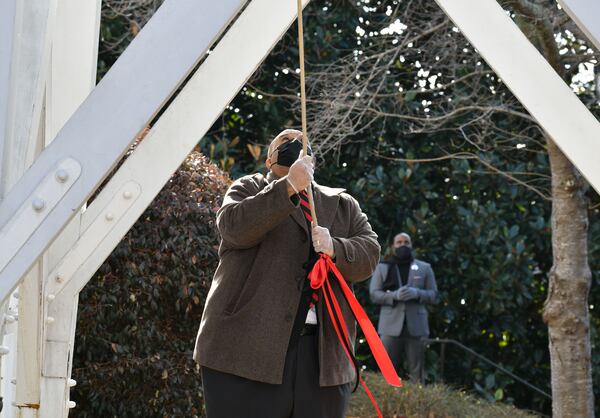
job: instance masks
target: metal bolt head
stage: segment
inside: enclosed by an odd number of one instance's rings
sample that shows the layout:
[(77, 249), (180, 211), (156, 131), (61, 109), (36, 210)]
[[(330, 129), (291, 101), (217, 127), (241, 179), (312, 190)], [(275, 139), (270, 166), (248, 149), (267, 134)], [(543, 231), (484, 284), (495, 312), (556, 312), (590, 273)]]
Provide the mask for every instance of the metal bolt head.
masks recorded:
[(37, 197), (33, 199), (32, 204), (33, 209), (38, 212), (42, 211), (45, 207), (46, 203), (44, 200), (38, 197)]
[(55, 299), (55, 295), (53, 294), (48, 294), (46, 298), (48, 302), (49, 301), (50, 302), (54, 300)]
[(123, 193), (123, 197), (128, 200), (131, 199), (132, 195), (132, 192), (130, 191), (124, 191)]
[(16, 299), (19, 299), (19, 293), (16, 291), (15, 291), (12, 296)]
[(61, 283), (65, 280), (59, 275), (57, 275), (55, 279), (57, 283)]
[(69, 409), (75, 408), (76, 407), (76, 403), (73, 401), (69, 401), (67, 404)]
[(48, 324), (52, 324), (55, 320), (55, 318), (50, 316), (46, 318), (46, 323)]
[(105, 219), (108, 221), (112, 221), (114, 218), (114, 214), (110, 212), (108, 212), (107, 214), (106, 212)]
[(57, 180), (62, 183), (66, 182), (68, 180), (69, 176), (69, 174), (67, 170), (63, 169), (58, 169), (55, 175)]
[(77, 383), (76, 380), (72, 379), (68, 379), (68, 385), (69, 387), (73, 387), (76, 386)]
[(10, 351), (10, 349), (6, 346), (0, 346), (0, 356), (8, 354)]

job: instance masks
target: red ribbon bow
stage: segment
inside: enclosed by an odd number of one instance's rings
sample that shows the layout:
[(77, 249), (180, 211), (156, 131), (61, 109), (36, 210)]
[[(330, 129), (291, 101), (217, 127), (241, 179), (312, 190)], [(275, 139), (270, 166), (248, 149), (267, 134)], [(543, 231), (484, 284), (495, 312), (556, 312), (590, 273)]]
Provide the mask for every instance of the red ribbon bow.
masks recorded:
[[(401, 387), (402, 383), (396, 372), (390, 359), (377, 333), (364, 310), (359, 303), (343, 277), (329, 256), (321, 253), (319, 258), (308, 276), (312, 289), (322, 289), (326, 306), (335, 331), (349, 359), (353, 363), (352, 357), (345, 342), (349, 343), (348, 330), (344, 320), (342, 312), (329, 281), (329, 272), (333, 273), (358, 323), (364, 334), (378, 366), (387, 382), (392, 386)], [(358, 371), (356, 369), (360, 382), (376, 410), (379, 418), (383, 416), (382, 415), (374, 398)]]

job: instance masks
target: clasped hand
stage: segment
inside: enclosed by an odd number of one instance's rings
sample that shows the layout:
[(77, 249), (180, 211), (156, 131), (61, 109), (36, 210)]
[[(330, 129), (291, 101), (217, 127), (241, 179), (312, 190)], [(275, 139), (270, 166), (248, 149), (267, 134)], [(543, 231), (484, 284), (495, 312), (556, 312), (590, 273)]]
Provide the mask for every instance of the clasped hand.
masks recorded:
[(403, 286), (394, 292), (397, 293), (394, 295), (396, 300), (401, 301), (407, 301), (416, 299), (419, 297), (418, 290), (416, 288), (408, 286)]

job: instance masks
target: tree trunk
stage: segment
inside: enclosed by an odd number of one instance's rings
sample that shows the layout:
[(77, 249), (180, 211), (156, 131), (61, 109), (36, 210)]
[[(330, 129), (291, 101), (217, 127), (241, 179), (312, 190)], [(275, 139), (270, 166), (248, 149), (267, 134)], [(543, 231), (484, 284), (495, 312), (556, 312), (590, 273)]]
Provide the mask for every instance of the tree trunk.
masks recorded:
[(586, 192), (588, 185), (576, 169), (551, 139), (547, 138), (548, 150), (552, 175), (552, 232), (553, 266), (549, 275), (549, 288), (543, 316), (548, 326), (551, 373), (553, 418), (569, 417), (594, 418), (594, 398), (591, 374), (591, 349), (589, 327), (588, 295), (591, 284), (591, 273), (588, 263), (588, 217)]

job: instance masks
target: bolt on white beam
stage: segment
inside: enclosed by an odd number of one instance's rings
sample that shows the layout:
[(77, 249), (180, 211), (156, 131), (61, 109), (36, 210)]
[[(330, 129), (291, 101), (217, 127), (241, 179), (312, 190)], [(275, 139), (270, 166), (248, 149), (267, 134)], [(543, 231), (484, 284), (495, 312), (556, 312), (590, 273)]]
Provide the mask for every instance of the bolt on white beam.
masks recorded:
[(596, 0), (558, 0), (558, 2), (567, 13), (595, 46), (597, 50), (600, 50), (600, 1)]
[[(47, 247), (120, 159), (136, 136), (155, 115), (240, 10), (245, 2), (241, 0), (166, 0), (99, 84), (61, 130), (56, 138), (41, 154), (0, 204), (0, 227), (2, 231), (31, 196), (37, 186), (58, 162), (69, 156), (82, 165), (82, 175), (43, 221), (36, 225), (35, 231), (29, 234), (25, 244), (5, 255), (8, 262), (0, 263), (0, 300), (4, 299)], [(4, 249), (9, 243), (6, 238), (0, 238), (0, 247)]]
[(466, 1), (462, 0), (436, 0), (441, 7), (529, 112), (595, 189), (600, 193), (600, 174), (597, 157), (600, 153), (600, 125), (598, 121), (525, 36), (495, 0)]

